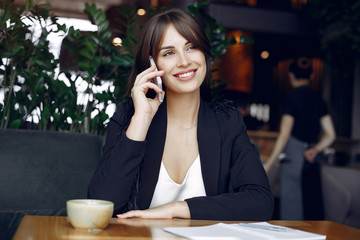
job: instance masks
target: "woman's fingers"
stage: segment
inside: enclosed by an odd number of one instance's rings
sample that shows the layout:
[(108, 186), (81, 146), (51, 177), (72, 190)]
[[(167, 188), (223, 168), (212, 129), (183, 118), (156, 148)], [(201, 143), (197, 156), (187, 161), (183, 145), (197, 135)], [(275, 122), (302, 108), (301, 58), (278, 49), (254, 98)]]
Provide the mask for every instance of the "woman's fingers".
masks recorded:
[[(140, 94), (144, 98), (149, 89), (151, 89), (155, 91), (157, 93), (162, 93), (164, 97), (165, 92), (155, 84), (151, 82), (145, 82), (147, 83), (140, 84), (133, 87), (131, 91), (131, 95), (133, 99), (137, 97), (138, 95), (140, 98)], [(158, 96), (156, 96), (157, 101), (158, 100)]]
[(117, 217), (121, 219), (130, 218), (136, 217), (139, 218), (147, 218), (145, 213), (144, 212), (144, 211), (137, 210), (135, 211), (130, 211), (123, 214), (118, 214)]
[[(164, 91), (150, 80), (156, 77), (164, 75), (164, 71), (155, 71), (155, 66), (151, 66), (151, 67), (147, 69), (142, 72), (137, 76), (133, 87), (131, 91), (131, 95), (135, 103), (136, 102), (142, 102), (147, 99), (146, 97), (146, 93), (147, 93), (149, 89), (153, 89), (156, 93), (163, 93), (164, 96)], [(156, 96), (156, 98), (151, 100), (157, 100), (155, 101), (159, 102), (158, 96)]]
[(134, 86), (148, 82), (149, 82), (154, 78), (159, 76), (161, 77), (164, 73), (164, 71), (163, 70), (157, 71), (155, 71), (155, 65), (154, 65), (149, 68), (145, 70), (138, 75), (137, 76), (134, 83)]
[(138, 74), (135, 80), (134, 85), (138, 84), (138, 83), (140, 80), (141, 79), (147, 74), (154, 71), (156, 69), (155, 66), (152, 66), (146, 69), (142, 72)]
[(166, 218), (168, 219), (173, 217), (169, 212), (169, 210), (165, 208), (161, 207), (157, 208), (155, 208), (144, 210), (135, 210), (127, 212), (123, 214), (119, 214), (116, 216), (120, 219), (131, 218), (137, 217), (135, 218)]
[(153, 66), (142, 72), (137, 76), (131, 91), (131, 96), (133, 100), (134, 105), (135, 113), (144, 114), (153, 117), (155, 114), (158, 108), (161, 103), (158, 98), (158, 95), (154, 98), (148, 98), (146, 95), (150, 88), (157, 93), (162, 93), (164, 96), (164, 91), (150, 80), (158, 76), (162, 76), (164, 73), (164, 71), (155, 71), (155, 67)]
[(126, 213), (117, 215), (118, 218), (122, 219), (127, 218), (131, 218), (135, 217), (140, 218), (162, 218), (167, 219), (176, 217), (183, 218), (190, 218), (190, 211), (188, 206), (186, 202), (184, 201), (179, 201), (177, 202), (172, 202), (152, 208), (145, 210), (135, 210), (127, 212)]

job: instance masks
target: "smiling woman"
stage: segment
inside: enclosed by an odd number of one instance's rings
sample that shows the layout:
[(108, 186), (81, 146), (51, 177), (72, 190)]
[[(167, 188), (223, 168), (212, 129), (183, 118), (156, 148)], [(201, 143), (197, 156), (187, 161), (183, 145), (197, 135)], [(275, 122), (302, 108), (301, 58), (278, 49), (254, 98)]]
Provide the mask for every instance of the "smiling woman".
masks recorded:
[(166, 86), (167, 94), (168, 98), (171, 98), (171, 94), (190, 92), (195, 92), (199, 95), (199, 89), (205, 78), (206, 72), (206, 60), (204, 55), (201, 50), (192, 43), (188, 42), (176, 29), (174, 25), (169, 25), (165, 32), (162, 40), (160, 44), (160, 50), (157, 56), (157, 63), (160, 70), (161, 68), (165, 72), (163, 76), (164, 82)]
[[(154, 15), (146, 24), (139, 39), (130, 81), (129, 90), (131, 98), (120, 104), (109, 124), (107, 139), (101, 159), (89, 185), (88, 194), (89, 198), (109, 200), (114, 202), (114, 214), (121, 218), (139, 217), (144, 218), (183, 218), (229, 220), (270, 220), (273, 208), (273, 199), (267, 177), (257, 154), (248, 137), (241, 113), (226, 102), (209, 103), (210, 52), (208, 39), (196, 19), (182, 10), (172, 9)], [(156, 77), (163, 77), (163, 90), (151, 81)], [(162, 103), (156, 95), (152, 96), (148, 95), (149, 90), (164, 94), (165, 98)], [(149, 55), (153, 56), (160, 71), (149, 64)]]

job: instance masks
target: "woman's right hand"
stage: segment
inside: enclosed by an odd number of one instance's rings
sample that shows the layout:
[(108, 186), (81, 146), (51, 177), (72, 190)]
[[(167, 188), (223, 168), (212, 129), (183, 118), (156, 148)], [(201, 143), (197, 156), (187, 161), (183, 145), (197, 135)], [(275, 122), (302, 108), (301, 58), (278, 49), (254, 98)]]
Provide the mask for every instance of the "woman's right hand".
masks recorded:
[(165, 72), (163, 70), (159, 71), (155, 71), (155, 64), (139, 74), (136, 78), (133, 87), (131, 91), (131, 96), (134, 103), (135, 114), (147, 114), (151, 116), (151, 118), (154, 116), (161, 102), (159, 101), (157, 96), (153, 99), (145, 97), (149, 89), (153, 89), (154, 91), (158, 93), (162, 92), (164, 95), (164, 91), (157, 86), (157, 85), (152, 82), (152, 79), (158, 76), (162, 76)]
[(157, 93), (163, 93), (163, 97), (165, 95), (164, 91), (157, 86), (156, 84), (152, 83), (152, 79), (158, 76), (162, 76), (165, 72), (163, 70), (155, 71), (155, 64), (149, 68), (145, 70), (138, 75), (135, 80), (134, 85), (131, 91), (131, 95), (134, 105), (134, 114), (131, 121), (126, 133), (127, 137), (133, 140), (141, 141), (145, 140), (148, 128), (161, 103), (157, 96), (153, 99), (147, 97), (146, 94), (149, 89), (153, 89)]

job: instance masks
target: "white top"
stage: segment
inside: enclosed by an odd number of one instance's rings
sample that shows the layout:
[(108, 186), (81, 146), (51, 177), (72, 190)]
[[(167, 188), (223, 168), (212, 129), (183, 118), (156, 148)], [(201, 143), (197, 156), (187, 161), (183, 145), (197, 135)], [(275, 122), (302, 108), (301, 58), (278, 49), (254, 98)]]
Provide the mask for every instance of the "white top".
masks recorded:
[(161, 164), (158, 181), (155, 189), (153, 197), (151, 202), (150, 207), (151, 208), (164, 204), (175, 201), (182, 201), (189, 198), (200, 196), (206, 196), (204, 184), (202, 176), (200, 160), (199, 154), (195, 161), (193, 162), (188, 171), (183, 182), (180, 184), (174, 182), (168, 174), (162, 161)]

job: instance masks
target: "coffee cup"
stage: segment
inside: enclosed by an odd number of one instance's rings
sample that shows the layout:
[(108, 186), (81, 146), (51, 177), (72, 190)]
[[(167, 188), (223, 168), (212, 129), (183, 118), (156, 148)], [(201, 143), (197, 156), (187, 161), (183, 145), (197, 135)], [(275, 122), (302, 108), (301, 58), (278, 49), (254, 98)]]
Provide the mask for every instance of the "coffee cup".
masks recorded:
[(68, 220), (74, 228), (93, 229), (103, 229), (107, 227), (112, 216), (113, 215), (114, 205), (112, 202), (103, 200), (87, 199), (75, 199), (66, 201), (66, 206), (67, 210)]

